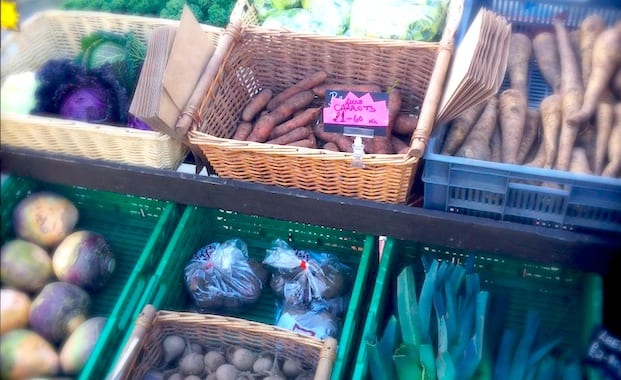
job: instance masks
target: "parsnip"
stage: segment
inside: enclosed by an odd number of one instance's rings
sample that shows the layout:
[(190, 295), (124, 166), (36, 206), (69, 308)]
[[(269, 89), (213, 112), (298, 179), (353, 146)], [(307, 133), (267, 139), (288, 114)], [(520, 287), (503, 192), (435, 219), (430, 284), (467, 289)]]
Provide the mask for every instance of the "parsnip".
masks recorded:
[(510, 88), (505, 90), (500, 93), (498, 101), (498, 120), (501, 132), (502, 148), (502, 162), (515, 164), (518, 163), (517, 158), (518, 149), (523, 135), (527, 112), (526, 96), (519, 90)]
[(608, 163), (603, 170), (601, 175), (604, 176), (618, 177), (621, 173), (621, 102), (617, 102), (614, 107), (615, 120), (610, 135), (608, 143)]
[(606, 29), (606, 23), (602, 16), (596, 14), (592, 14), (585, 17), (582, 21), (579, 28), (579, 40), (581, 67), (583, 85), (586, 86), (591, 73), (592, 56), (593, 46), (597, 37), (602, 31)]
[(561, 84), (560, 61), (557, 45), (556, 37), (553, 32), (546, 31), (538, 33), (534, 38), (532, 42), (534, 54), (538, 68), (543, 77), (550, 86), (554, 92), (560, 92)]

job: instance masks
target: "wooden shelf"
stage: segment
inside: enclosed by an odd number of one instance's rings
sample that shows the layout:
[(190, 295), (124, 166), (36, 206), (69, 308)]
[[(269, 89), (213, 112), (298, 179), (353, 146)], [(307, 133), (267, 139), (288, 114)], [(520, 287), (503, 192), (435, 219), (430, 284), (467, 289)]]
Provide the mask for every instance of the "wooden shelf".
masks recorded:
[(28, 150), (2, 147), (0, 155), (2, 173), (36, 178), (45, 181), (145, 196), (184, 204), (225, 209), (254, 215), (328, 226), (408, 240), (419, 241), (452, 249), (480, 251), (573, 267), (605, 274), (621, 249), (621, 234), (598, 235), (573, 232), (441, 212), (403, 205), (396, 205), (300, 190), (224, 179), (214, 176), (192, 174), (168, 170), (153, 169), (71, 157)]

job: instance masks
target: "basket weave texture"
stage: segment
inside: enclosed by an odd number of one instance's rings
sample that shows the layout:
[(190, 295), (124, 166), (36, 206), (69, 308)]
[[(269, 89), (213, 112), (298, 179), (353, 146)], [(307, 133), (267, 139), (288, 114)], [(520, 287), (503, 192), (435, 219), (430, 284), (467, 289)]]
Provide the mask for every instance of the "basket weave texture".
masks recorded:
[[(439, 52), (454, 40), (451, 36), (440, 42), (358, 39), (341, 36), (329, 36), (268, 29), (252, 24), (257, 22), (253, 9), (246, 3), (237, 3), (231, 17), (240, 24), (229, 51), (204, 97), (196, 122), (188, 132), (189, 142), (198, 146), (217, 174), (221, 177), (282, 186), (391, 203), (406, 203), (420, 157), (409, 154), (367, 154), (363, 156), (364, 168), (352, 167), (352, 154), (335, 152), (326, 150), (232, 140), (242, 110), (249, 100), (263, 88), (268, 88), (277, 93), (319, 70), (325, 70), (329, 75), (329, 83), (358, 84), (374, 83), (385, 89), (397, 87), (403, 97), (402, 112), (421, 113), (418, 118), (433, 121), (436, 107), (421, 107), (432, 84), (436, 95), (442, 91), (443, 82), (431, 82)], [(432, 126), (426, 125), (427, 131), (414, 137), (411, 142), (419, 138), (426, 141)], [(318, 99), (312, 106), (322, 106)], [(430, 117), (424, 117), (424, 112), (431, 113)]]
[[(167, 169), (176, 169), (185, 157), (188, 151), (186, 146), (168, 136), (161, 133), (111, 125), (97, 124), (36, 115), (24, 115), (3, 112), (1, 119), (1, 143), (4, 145), (136, 165)], [(103, 30), (120, 33), (132, 31), (146, 44), (151, 31), (157, 27), (167, 25), (178, 25), (178, 21), (172, 20), (97, 12), (51, 10), (37, 13), (23, 23), (20, 31), (10, 34), (2, 44), (2, 58), (1, 73), (3, 82), (7, 75), (27, 71), (35, 71), (50, 59), (73, 58), (79, 53), (81, 38), (97, 30)], [(202, 26), (216, 44), (224, 29), (208, 26)]]
[[(243, 347), (258, 352), (266, 352), (277, 353), (279, 358), (293, 358), (299, 360), (305, 369), (316, 371), (315, 379), (320, 380), (329, 379), (335, 352), (333, 344), (334, 340), (321, 340), (284, 329), (269, 325), (239, 318), (210, 314), (158, 310), (152, 321), (137, 319), (136, 324), (141, 323), (146, 329), (137, 346), (137, 351), (133, 356), (133, 360), (129, 362), (124, 379), (142, 379), (146, 372), (161, 365), (164, 356), (162, 348), (162, 342), (166, 336), (173, 334), (185, 337), (192, 343), (197, 343), (210, 349), (225, 349), (232, 346)], [(147, 304), (145, 311), (151, 306)]]

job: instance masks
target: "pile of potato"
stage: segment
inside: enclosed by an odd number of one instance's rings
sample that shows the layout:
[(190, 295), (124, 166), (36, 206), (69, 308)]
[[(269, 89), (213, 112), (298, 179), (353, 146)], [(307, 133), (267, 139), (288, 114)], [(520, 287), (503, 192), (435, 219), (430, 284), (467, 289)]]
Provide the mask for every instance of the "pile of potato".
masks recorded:
[[(507, 67), (509, 86), (485, 102), (472, 107), (453, 120), (447, 131), (441, 154), (498, 162), (518, 164), (605, 176), (617, 177), (621, 176), (621, 20), (609, 27), (600, 15), (593, 14), (584, 18), (578, 29), (570, 31), (561, 19), (553, 20), (553, 29), (540, 31), (532, 36), (522, 33), (512, 32)], [(528, 109), (528, 87), (529, 65), (533, 58), (541, 75), (554, 92), (542, 99), (538, 109)]]
[(163, 356), (163, 364), (150, 369), (142, 379), (163, 380), (227, 380), (244, 379), (253, 380), (257, 379), (270, 380), (304, 380), (313, 379), (315, 369), (305, 367), (298, 359), (283, 357), (274, 352), (258, 352), (242, 346), (225, 346), (218, 348), (191, 342), (184, 336), (176, 334), (171, 334), (164, 337), (161, 344)]

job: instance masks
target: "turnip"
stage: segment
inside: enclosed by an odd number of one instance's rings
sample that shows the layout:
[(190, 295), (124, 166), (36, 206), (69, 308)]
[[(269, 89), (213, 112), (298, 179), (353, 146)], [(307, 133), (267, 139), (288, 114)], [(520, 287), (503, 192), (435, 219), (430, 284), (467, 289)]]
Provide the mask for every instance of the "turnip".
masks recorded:
[(53, 279), (52, 259), (46, 250), (37, 244), (21, 239), (13, 239), (3, 244), (0, 251), (0, 279), (3, 284), (28, 293), (34, 293), (39, 291), (48, 283)]
[(4, 287), (0, 289), (0, 335), (15, 329), (24, 328), (28, 325), (29, 313), (31, 305), (31, 301), (30, 296), (26, 293), (16, 289)]
[(184, 378), (184, 380), (202, 380), (202, 378), (196, 375), (189, 375)]
[(178, 372), (173, 372), (169, 377), (168, 375), (167, 380), (184, 380), (185, 376), (182, 373)]
[(72, 283), (89, 290), (98, 290), (107, 284), (115, 270), (116, 262), (115, 258), (106, 240), (101, 234), (92, 231), (83, 230), (76, 231), (67, 236), (57, 247), (54, 252), (52, 258), (52, 264), (54, 272), (60, 280)]
[(297, 376), (296, 375), (295, 380), (311, 380), (315, 377), (313, 372), (309, 371), (304, 371)]
[(219, 380), (236, 380), (238, 375), (240, 371), (233, 365), (231, 364), (225, 363), (218, 367), (216, 371), (216, 379)]
[(106, 317), (96, 316), (88, 319), (77, 327), (68, 337), (62, 345), (59, 354), (61, 368), (64, 374), (71, 375), (77, 375), (83, 368), (94, 349), (98, 339), (107, 321)]
[(226, 355), (227, 361), (235, 366), (238, 370), (243, 371), (247, 371), (252, 369), (254, 362), (258, 354), (246, 348), (240, 347), (231, 347), (227, 350)]
[(29, 317), (29, 323), (31, 328), (53, 343), (59, 343), (69, 336), (75, 329), (87, 319), (89, 309), (91, 301), (90, 295), (84, 290), (76, 285), (60, 281), (56, 281), (46, 285), (34, 299), (31, 305)]
[(214, 373), (218, 368), (218, 367), (223, 364), (227, 362), (223, 354), (218, 351), (212, 350), (207, 352), (204, 357), (204, 361), (205, 369), (208, 374)]
[(178, 335), (169, 335), (164, 338), (162, 343), (162, 347), (164, 354), (164, 367), (169, 365), (173, 361), (180, 357), (184, 352), (186, 347), (186, 343), (184, 338)]

